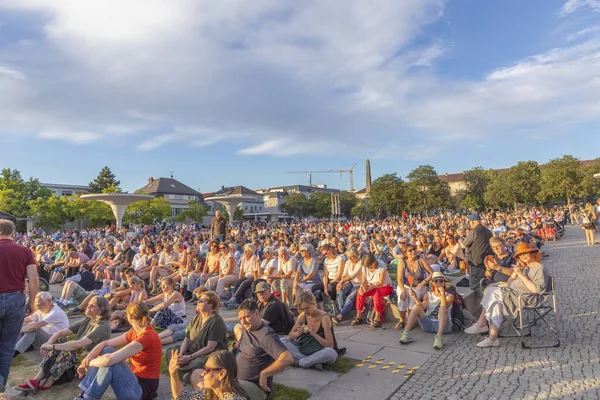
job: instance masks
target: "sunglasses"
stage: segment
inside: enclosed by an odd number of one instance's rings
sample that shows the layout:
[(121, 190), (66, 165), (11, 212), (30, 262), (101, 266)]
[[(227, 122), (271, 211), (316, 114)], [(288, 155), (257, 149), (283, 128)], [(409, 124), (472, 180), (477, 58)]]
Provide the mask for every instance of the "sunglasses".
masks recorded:
[(446, 282), (446, 280), (441, 278), (439, 279), (433, 279), (432, 282), (437, 283), (442, 283)]
[(206, 368), (206, 366), (203, 370), (203, 374), (207, 374), (218, 371), (225, 369), (223, 368)]
[(227, 248), (222, 246), (218, 248), (220, 249), (223, 250), (221, 249), (225, 249)]

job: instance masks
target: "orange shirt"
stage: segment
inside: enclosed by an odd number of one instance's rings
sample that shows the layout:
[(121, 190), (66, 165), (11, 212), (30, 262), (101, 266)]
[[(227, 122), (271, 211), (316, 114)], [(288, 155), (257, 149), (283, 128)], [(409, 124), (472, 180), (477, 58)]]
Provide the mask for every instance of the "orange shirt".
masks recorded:
[(135, 375), (140, 378), (151, 379), (159, 379), (160, 375), (160, 368), (162, 356), (162, 346), (160, 338), (152, 326), (148, 325), (139, 335), (133, 328), (126, 333), (126, 338), (129, 343), (135, 341), (139, 343), (143, 346), (143, 350), (129, 358), (130, 368)]

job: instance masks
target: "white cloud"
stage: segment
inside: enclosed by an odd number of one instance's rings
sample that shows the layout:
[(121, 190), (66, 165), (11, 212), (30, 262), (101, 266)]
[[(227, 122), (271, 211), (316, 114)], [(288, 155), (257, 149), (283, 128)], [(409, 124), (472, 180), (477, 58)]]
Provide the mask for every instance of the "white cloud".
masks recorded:
[(600, 12), (600, 0), (568, 0), (563, 6), (561, 10), (561, 14), (566, 15), (570, 14), (580, 9), (580, 8), (584, 8), (589, 7), (593, 11)]
[[(275, 156), (353, 154), (420, 159), (437, 155), (446, 144), (467, 138), (478, 139), (499, 131), (514, 131), (534, 125), (559, 125), (597, 120), (600, 101), (599, 32), (592, 29), (573, 38), (569, 45), (516, 61), (513, 65), (496, 69), (480, 79), (453, 81), (435, 75), (435, 64), (453, 49), (443, 40), (422, 35), (425, 28), (440, 18), (444, 9), (444, 0), (389, 0), (365, 1), (310, 0), (303, 2), (181, 0), (175, 3), (162, 0), (92, 2), (77, 0), (7, 0), (0, 7), (44, 17), (38, 38), (15, 38), (15, 45), (0, 51), (0, 133), (12, 132), (79, 143), (117, 137), (132, 141), (138, 150), (150, 151), (167, 144), (203, 147), (219, 142), (237, 143), (231, 153)], [(565, 15), (585, 5), (594, 9), (594, 1), (570, 1), (562, 8)]]

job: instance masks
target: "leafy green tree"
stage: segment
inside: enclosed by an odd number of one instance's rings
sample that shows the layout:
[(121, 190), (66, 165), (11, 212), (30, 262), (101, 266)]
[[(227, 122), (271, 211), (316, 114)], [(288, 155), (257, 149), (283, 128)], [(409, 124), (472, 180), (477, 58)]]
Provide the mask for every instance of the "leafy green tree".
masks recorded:
[(462, 207), (467, 209), (471, 208), (478, 211), (484, 210), (485, 206), (484, 198), (486, 189), (491, 180), (492, 176), (490, 172), (485, 170), (481, 167), (476, 167), (464, 172), (463, 178), (465, 187), (465, 191), (464, 198), (461, 203)]
[(331, 194), (327, 192), (313, 192), (308, 200), (310, 205), (309, 208), (311, 212), (309, 214), (316, 218), (327, 218), (331, 217), (332, 213), (331, 204)]
[(201, 223), (204, 217), (208, 216), (208, 209), (206, 205), (202, 203), (193, 201), (194, 200), (188, 200), (188, 204), (189, 208), (185, 209), (178, 214), (176, 218), (178, 222), (183, 222), (188, 219), (194, 222)]
[(235, 221), (239, 221), (243, 219), (243, 210), (241, 206), (242, 205), (238, 205), (234, 211), (233, 220)]
[[(391, 174), (385, 174), (372, 182), (369, 203), (370, 201), (371, 208), (378, 216), (387, 215), (400, 214), (405, 200), (405, 184), (401, 178), (395, 173)], [(364, 211), (368, 211), (366, 207)]]
[(280, 205), (280, 211), (292, 216), (299, 218), (303, 218), (308, 217), (311, 213), (311, 205), (308, 199), (303, 194), (299, 193), (292, 193), (284, 197), (284, 203)]
[(541, 175), (540, 190), (537, 199), (543, 202), (550, 200), (566, 200), (570, 206), (571, 200), (585, 195), (584, 180), (584, 168), (578, 159), (570, 155), (566, 155), (561, 158), (552, 159), (547, 163), (541, 166)]
[(507, 170), (498, 173), (492, 177), (491, 181), (488, 185), (484, 197), (486, 204), (491, 207), (514, 206), (515, 212), (519, 203), (534, 203), (540, 190), (540, 167), (536, 161), (522, 161)]
[(164, 220), (170, 219), (172, 211), (171, 206), (168, 200), (162, 197), (158, 197), (151, 200), (144, 200), (135, 202), (128, 206), (124, 218), (124, 224), (134, 223), (147, 225), (163, 221)]
[(581, 183), (583, 194), (587, 197), (591, 197), (600, 195), (600, 179), (594, 178), (594, 174), (600, 173), (600, 158), (596, 158), (591, 166), (582, 166), (582, 179)]
[(119, 186), (121, 182), (116, 180), (116, 176), (115, 175), (108, 166), (105, 166), (98, 175), (93, 181), (89, 183), (90, 193), (104, 193), (104, 190), (112, 186), (117, 189), (117, 194), (120, 190)]
[(38, 179), (30, 178), (27, 182), (22, 178), (20, 173), (17, 169), (4, 168), (0, 173), (0, 210), (19, 218), (30, 217), (30, 209), (29, 202), (38, 198), (48, 198), (53, 194), (48, 188), (42, 187)]
[(364, 199), (359, 199), (356, 204), (351, 210), (351, 216), (354, 217), (365, 218), (369, 213), (370, 215), (370, 203)]
[(35, 224), (38, 226), (55, 229), (59, 228), (68, 221), (73, 221), (72, 216), (67, 213), (69, 200), (65, 197), (60, 197), (53, 195), (47, 198), (39, 197), (30, 201), (29, 204), (31, 216), (35, 218)]
[(420, 211), (425, 211), (427, 216), (430, 208), (448, 208), (452, 203), (450, 188), (448, 183), (440, 180), (437, 173), (433, 167), (429, 165), (422, 165), (411, 171), (407, 176), (407, 181), (405, 195), (407, 205), (411, 210)]
[(358, 203), (358, 197), (353, 193), (347, 191), (343, 191), (339, 193), (340, 211), (343, 216), (348, 218), (352, 216), (352, 210)]

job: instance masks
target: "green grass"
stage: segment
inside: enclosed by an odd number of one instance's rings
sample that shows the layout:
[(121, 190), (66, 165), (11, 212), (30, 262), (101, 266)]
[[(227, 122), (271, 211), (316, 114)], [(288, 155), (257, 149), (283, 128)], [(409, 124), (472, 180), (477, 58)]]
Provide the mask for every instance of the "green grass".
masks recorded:
[(164, 353), (161, 360), (160, 373), (163, 375), (169, 376), (168, 365), (165, 354)]
[(305, 400), (311, 397), (311, 394), (307, 390), (288, 387), (282, 384), (274, 383), (273, 386), (272, 391), (268, 397), (268, 400)]
[(340, 357), (333, 363), (328, 365), (328, 369), (339, 373), (344, 374), (348, 372), (355, 367), (358, 363), (358, 361), (347, 357)]
[(12, 360), (11, 368), (12, 367), (21, 366), (25, 366), (34, 365), (35, 363), (26, 358), (23, 354), (20, 354)]

